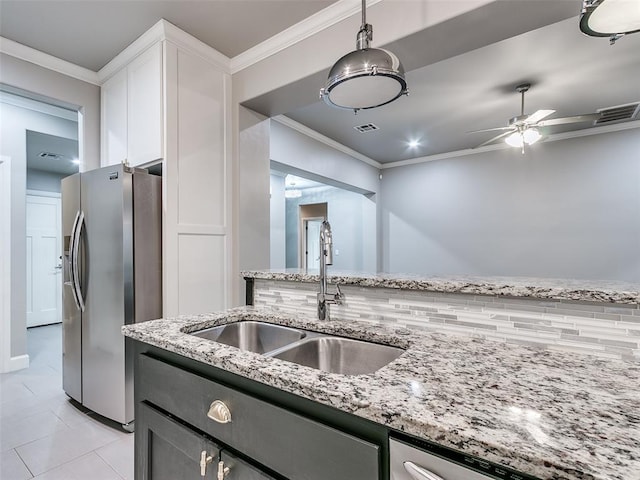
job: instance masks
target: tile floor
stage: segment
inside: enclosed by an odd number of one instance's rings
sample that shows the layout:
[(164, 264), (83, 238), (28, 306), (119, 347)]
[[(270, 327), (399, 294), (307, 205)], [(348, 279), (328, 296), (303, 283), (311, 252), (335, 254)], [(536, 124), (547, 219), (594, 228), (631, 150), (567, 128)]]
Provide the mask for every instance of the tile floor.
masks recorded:
[(72, 402), (62, 390), (61, 324), (28, 329), (28, 351), (30, 358), (30, 367), (24, 370), (0, 375), (0, 480), (118, 480), (134, 480), (133, 448), (135, 435), (123, 432), (119, 426), (92, 413)]

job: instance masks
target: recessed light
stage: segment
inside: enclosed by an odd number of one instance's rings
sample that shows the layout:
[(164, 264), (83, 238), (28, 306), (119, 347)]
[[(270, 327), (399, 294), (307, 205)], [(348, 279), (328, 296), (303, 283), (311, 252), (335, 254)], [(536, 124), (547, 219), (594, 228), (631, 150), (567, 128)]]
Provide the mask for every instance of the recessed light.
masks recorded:
[(408, 142), (409, 149), (410, 148), (417, 148), (420, 144), (421, 143), (417, 140), (412, 140)]
[(71, 163), (78, 165), (80, 164), (80, 160), (78, 159), (73, 159), (72, 158)]

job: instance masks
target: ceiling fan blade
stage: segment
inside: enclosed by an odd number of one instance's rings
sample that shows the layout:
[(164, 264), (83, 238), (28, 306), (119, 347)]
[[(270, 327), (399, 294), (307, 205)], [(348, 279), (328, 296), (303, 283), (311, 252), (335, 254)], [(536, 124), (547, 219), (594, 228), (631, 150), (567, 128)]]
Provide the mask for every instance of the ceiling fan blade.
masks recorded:
[(541, 127), (574, 123), (590, 122), (597, 120), (601, 117), (602, 113), (592, 113), (594, 114), (589, 114), (566, 117), (548, 120), (540, 122), (536, 125)]
[(538, 110), (532, 114), (527, 117), (525, 121), (528, 124), (534, 124), (554, 113), (555, 113), (555, 110)]
[(479, 148), (483, 146), (487, 145), (497, 140), (510, 134), (516, 130), (511, 129), (511, 130), (500, 134), (492, 138), (473, 148)]
[(471, 131), (465, 132), (468, 133), (474, 133), (485, 132), (494, 131), (509, 130), (513, 130), (513, 127), (509, 126), (505, 127), (497, 127), (493, 128), (485, 129)]

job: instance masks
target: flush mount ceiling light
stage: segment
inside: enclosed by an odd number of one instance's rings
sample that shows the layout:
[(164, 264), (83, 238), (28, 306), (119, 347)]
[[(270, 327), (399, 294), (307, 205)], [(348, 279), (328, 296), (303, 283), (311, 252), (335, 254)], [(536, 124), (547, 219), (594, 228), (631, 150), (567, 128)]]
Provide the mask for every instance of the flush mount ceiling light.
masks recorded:
[(622, 36), (640, 31), (640, 1), (636, 0), (583, 0), (583, 6), (580, 18), (580, 28), (582, 32), (590, 36), (609, 37), (611, 44), (614, 44)]
[(338, 60), (330, 70), (326, 84), (320, 91), (320, 97), (330, 106), (354, 110), (355, 114), (359, 109), (371, 109), (387, 104), (408, 93), (403, 66), (396, 55), (384, 49), (370, 48), (370, 43), (373, 37), (372, 26), (366, 23), (366, 0), (362, 0), (362, 24), (357, 35), (356, 49)]

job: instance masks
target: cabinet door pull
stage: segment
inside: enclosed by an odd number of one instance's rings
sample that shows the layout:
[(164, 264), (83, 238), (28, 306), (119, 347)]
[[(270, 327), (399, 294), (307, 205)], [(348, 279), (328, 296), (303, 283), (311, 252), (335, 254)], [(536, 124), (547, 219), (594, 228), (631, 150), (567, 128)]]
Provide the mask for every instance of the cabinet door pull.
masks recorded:
[(213, 461), (213, 457), (207, 455), (206, 451), (202, 451), (201, 453), (200, 466), (200, 475), (205, 478), (206, 473), (207, 465)]
[(225, 466), (223, 461), (221, 460), (218, 464), (217, 480), (224, 480), (225, 477), (229, 474), (230, 470), (230, 468)]
[(230, 410), (227, 405), (223, 402), (219, 400), (215, 400), (215, 401), (211, 403), (207, 416), (211, 419), (219, 423), (223, 424), (231, 422), (231, 414)]

